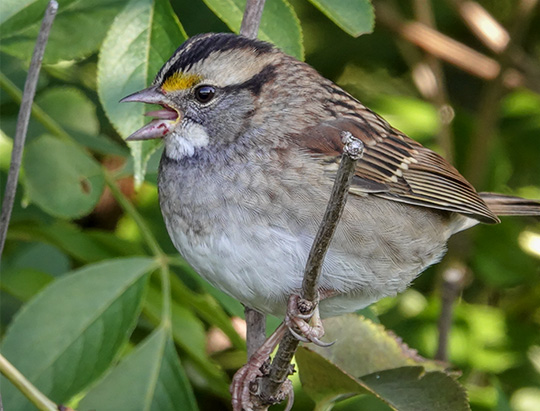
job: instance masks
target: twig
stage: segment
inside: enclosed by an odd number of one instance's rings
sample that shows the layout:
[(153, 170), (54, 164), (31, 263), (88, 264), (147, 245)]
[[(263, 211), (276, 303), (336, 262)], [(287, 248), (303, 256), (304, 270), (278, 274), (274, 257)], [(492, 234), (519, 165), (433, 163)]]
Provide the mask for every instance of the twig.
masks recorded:
[(58, 411), (57, 405), (50, 400), (19, 372), (4, 356), (0, 354), (0, 372), (18, 389), (23, 393), (25, 397), (41, 411)]
[[(323, 218), (311, 248), (304, 273), (302, 289), (302, 297), (307, 300), (315, 302), (318, 297), (318, 284), (324, 259), (345, 206), (356, 163), (363, 154), (363, 143), (348, 132), (342, 132), (344, 147), (339, 168), (334, 183), (331, 195)], [(271, 366), (269, 375), (261, 380), (260, 401), (269, 401), (277, 395), (281, 386), (290, 373), (290, 364), (300, 342), (288, 331), (282, 340)]]
[(454, 302), (461, 292), (465, 284), (466, 270), (465, 266), (461, 265), (453, 265), (446, 268), (442, 274), (443, 282), (441, 289), (441, 310), (438, 323), (438, 347), (434, 359), (446, 362), (448, 358), (447, 355), (448, 340), (453, 318), (453, 306)]
[(494, 52), (499, 53), (503, 51), (507, 46), (510, 40), (510, 36), (506, 29), (481, 5), (475, 1), (463, 0), (448, 0), (458, 11), (462, 18), (479, 40)]
[(247, 37), (252, 38), (256, 38), (257, 36), (264, 7), (266, 0), (247, 0), (247, 1), (242, 21), (240, 30), (240, 34)]
[(0, 256), (2, 255), (10, 219), (14, 203), (25, 140), (33, 101), (35, 93), (43, 56), (48, 39), (51, 27), (58, 9), (58, 4), (55, 0), (51, 0), (48, 4), (37, 39), (29, 68), (22, 100), (18, 117), (16, 131), (13, 144), (10, 167), (6, 184), (0, 219)]
[[(246, 331), (247, 359), (263, 344), (266, 338), (266, 318), (265, 314), (261, 313), (247, 306), (245, 307)], [(247, 0), (241, 25), (240, 34), (250, 38), (256, 38), (257, 36), (264, 7), (266, 0)]]

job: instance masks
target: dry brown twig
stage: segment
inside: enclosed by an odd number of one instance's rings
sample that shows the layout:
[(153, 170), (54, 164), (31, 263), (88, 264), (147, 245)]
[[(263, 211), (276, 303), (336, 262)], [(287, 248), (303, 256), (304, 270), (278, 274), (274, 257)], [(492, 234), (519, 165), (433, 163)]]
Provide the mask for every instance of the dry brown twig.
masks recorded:
[[(49, 37), (50, 31), (58, 9), (57, 1), (51, 0), (47, 6), (38, 35), (32, 56), (26, 80), (18, 117), (11, 158), (10, 167), (6, 184), (0, 220), (0, 257), (2, 254), (15, 198), (17, 184), (30, 116), (40, 70), (46, 45)], [(59, 406), (55, 404), (39, 390), (4, 357), (0, 354), (0, 371), (14, 386), (18, 388), (37, 409), (44, 411), (58, 410)]]
[(6, 184), (0, 219), (0, 257), (2, 254), (13, 207), (22, 157), (31, 111), (44, 53), (49, 36), (50, 30), (58, 9), (58, 3), (53, 0), (48, 4), (36, 42), (26, 80), (17, 122), (16, 131), (14, 139), (9, 172)]

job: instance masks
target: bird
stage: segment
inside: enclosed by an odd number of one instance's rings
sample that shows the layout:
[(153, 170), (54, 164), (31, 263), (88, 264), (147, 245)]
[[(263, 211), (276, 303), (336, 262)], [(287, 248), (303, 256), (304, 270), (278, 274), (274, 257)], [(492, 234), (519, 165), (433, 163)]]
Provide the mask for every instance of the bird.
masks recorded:
[(253, 309), (277, 316), (286, 316), (289, 297), (301, 291), (304, 266), (328, 202), (343, 150), (343, 133), (349, 134), (363, 143), (363, 156), (356, 164), (347, 202), (324, 261), (318, 289), (320, 296), (318, 307), (321, 316), (328, 317), (355, 311), (386, 297), (402, 292), (423, 270), (443, 258), (449, 236), (480, 223), (497, 224), (501, 215), (540, 215), (540, 202), (494, 193), (480, 193), (444, 158), (402, 133), (347, 92), (321, 75), (313, 67), (286, 54), (270, 43), (229, 33), (207, 33), (192, 37), (183, 43), (159, 71), (150, 87), (125, 97), (121, 102), (138, 102), (160, 105), (160, 109), (146, 113), (152, 120), (130, 136), (128, 140), (163, 139), (164, 147), (158, 174), (159, 202), (169, 236), (182, 257), (208, 282)]

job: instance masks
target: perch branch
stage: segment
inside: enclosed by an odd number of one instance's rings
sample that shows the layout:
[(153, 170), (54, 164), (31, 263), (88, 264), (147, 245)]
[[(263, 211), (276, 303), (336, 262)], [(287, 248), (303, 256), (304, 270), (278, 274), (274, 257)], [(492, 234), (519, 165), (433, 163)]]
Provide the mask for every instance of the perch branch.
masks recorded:
[[(345, 206), (356, 163), (363, 154), (363, 143), (348, 132), (342, 132), (344, 147), (339, 168), (334, 183), (332, 191), (323, 219), (313, 242), (305, 268), (302, 289), (302, 298), (311, 301), (316, 301), (318, 297), (318, 284), (324, 259)], [(269, 375), (262, 379), (259, 397), (262, 403), (271, 403), (278, 393), (281, 386), (291, 372), (290, 364), (298, 346), (299, 342), (288, 330), (279, 346), (278, 350), (271, 366)]]
[(0, 257), (2, 254), (13, 207), (24, 146), (34, 97), (42, 61), (51, 28), (58, 9), (58, 3), (54, 0), (48, 3), (37, 39), (28, 72), (17, 122), (16, 131), (14, 139), (9, 172), (6, 184), (0, 219)]
[[(264, 343), (266, 336), (266, 318), (265, 314), (259, 312), (247, 306), (245, 308), (246, 332), (247, 358), (249, 359), (256, 350)], [(256, 38), (257, 36), (264, 6), (266, 0), (247, 0), (241, 25), (240, 34), (250, 38)]]

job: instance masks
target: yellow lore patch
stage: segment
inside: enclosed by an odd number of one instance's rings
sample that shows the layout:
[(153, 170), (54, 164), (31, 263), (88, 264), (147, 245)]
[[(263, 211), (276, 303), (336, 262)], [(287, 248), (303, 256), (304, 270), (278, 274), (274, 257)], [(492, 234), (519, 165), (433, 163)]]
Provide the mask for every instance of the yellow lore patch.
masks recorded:
[(172, 75), (163, 83), (162, 88), (165, 92), (175, 91), (187, 89), (192, 87), (199, 83), (202, 79), (202, 77), (198, 75), (192, 74), (187, 74), (180, 72), (176, 72)]

